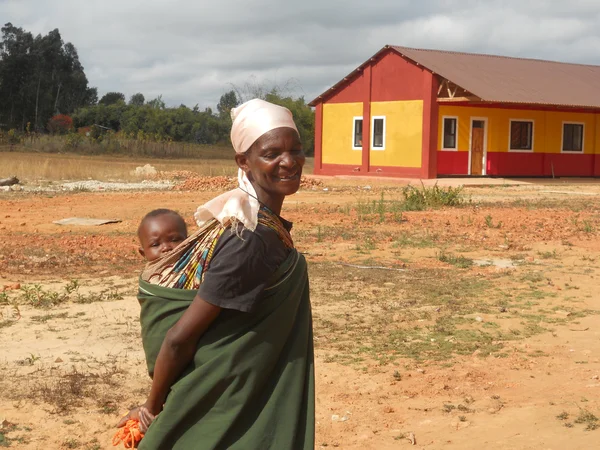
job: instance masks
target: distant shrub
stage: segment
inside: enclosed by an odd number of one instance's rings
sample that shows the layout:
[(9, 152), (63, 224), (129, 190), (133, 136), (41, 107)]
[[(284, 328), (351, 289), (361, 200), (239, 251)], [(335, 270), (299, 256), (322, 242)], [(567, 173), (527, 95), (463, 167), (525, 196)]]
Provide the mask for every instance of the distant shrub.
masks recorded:
[(463, 188), (460, 186), (455, 188), (451, 187), (441, 188), (436, 184), (430, 188), (423, 185), (420, 189), (411, 185), (404, 187), (402, 193), (404, 197), (404, 209), (408, 211), (420, 211), (430, 207), (455, 206), (460, 206), (463, 202), (463, 198), (461, 194)]
[(59, 114), (52, 117), (48, 122), (47, 127), (48, 131), (54, 134), (65, 134), (73, 129), (73, 120), (69, 115)]

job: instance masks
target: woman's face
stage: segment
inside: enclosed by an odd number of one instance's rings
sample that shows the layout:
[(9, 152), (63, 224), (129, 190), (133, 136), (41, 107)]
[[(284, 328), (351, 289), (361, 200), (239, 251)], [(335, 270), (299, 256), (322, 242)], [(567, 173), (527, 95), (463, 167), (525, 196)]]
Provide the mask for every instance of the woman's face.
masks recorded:
[[(247, 153), (236, 155), (236, 160), (240, 168), (245, 171), (249, 179), (252, 183), (257, 193), (259, 200), (275, 211), (280, 210), (284, 197), (293, 194), (299, 189), (302, 170), (305, 161), (305, 157), (299, 135), (294, 129), (287, 127), (281, 127), (270, 131), (261, 136), (251, 147)], [(270, 206), (274, 202), (275, 209)], [(279, 207), (275, 206), (279, 203)]]

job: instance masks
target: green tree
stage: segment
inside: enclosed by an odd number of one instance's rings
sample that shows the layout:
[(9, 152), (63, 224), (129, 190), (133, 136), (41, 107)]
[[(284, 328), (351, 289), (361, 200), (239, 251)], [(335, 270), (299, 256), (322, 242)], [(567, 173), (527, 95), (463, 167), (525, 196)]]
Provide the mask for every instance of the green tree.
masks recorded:
[(235, 91), (231, 90), (221, 96), (218, 104), (217, 105), (217, 110), (221, 119), (230, 117), (231, 110), (239, 105), (239, 101)]
[(128, 105), (140, 107), (138, 106), (143, 106), (145, 102), (145, 98), (143, 94), (141, 93), (136, 93), (130, 97), (129, 103), (130, 104)]
[(119, 102), (125, 102), (125, 95), (119, 92), (109, 92), (106, 94), (100, 99), (99, 104), (106, 105), (106, 106), (115, 104)]
[(4, 123), (13, 128), (25, 129), (27, 123), (31, 123), (36, 130), (43, 130), (50, 117), (59, 114), (71, 114), (76, 108), (88, 105), (96, 99), (97, 95), (93, 89), (88, 87), (88, 81), (74, 45), (70, 43), (64, 43), (58, 29), (52, 30), (46, 36), (40, 35), (34, 36), (30, 33), (7, 22), (1, 30), (2, 34), (0, 45), (0, 106), (0, 123)]

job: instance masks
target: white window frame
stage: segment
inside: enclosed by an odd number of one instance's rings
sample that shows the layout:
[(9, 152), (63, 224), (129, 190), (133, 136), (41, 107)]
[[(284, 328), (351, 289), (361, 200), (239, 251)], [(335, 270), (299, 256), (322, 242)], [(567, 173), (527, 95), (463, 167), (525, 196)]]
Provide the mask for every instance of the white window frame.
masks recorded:
[[(531, 119), (509, 118), (508, 142), (508, 151), (515, 153), (533, 153), (535, 148), (535, 121)], [(529, 122), (532, 124), (531, 129), (531, 149), (511, 149), (512, 134), (511, 136), (512, 130), (512, 122)]]
[[(371, 151), (384, 151), (386, 147), (386, 116), (372, 116), (371, 121), (371, 128), (370, 132), (371, 136), (370, 140), (371, 146)], [(383, 119), (383, 133), (382, 138), (383, 146), (379, 147), (374, 147), (374, 124), (376, 119)], [(364, 127), (364, 122), (363, 125)]]
[(355, 150), (362, 150), (362, 145), (360, 146), (356, 146), (354, 145), (355, 141), (354, 141), (356, 130), (356, 121), (359, 120), (363, 121), (363, 131), (364, 129), (364, 121), (362, 116), (355, 116), (353, 117), (352, 136), (351, 138), (352, 142), (352, 149)]
[[(561, 153), (572, 154), (584, 154), (585, 150), (585, 123), (581, 122), (569, 121), (562, 121), (561, 140)], [(582, 125), (582, 136), (581, 149), (580, 151), (574, 150), (564, 150), (564, 127), (566, 124), (573, 125)]]
[[(442, 151), (458, 151), (458, 128), (459, 120), (458, 116), (442, 116), (442, 143), (441, 147)], [(455, 119), (456, 123), (455, 128), (456, 126), (455, 141), (455, 147), (453, 148), (449, 147), (445, 147), (444, 143), (445, 131), (445, 119)]]

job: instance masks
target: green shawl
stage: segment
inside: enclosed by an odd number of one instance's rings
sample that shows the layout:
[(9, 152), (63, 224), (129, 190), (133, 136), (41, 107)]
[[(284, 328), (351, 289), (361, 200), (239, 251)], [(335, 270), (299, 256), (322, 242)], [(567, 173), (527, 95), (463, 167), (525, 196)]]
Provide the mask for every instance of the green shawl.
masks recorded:
[[(161, 449), (206, 450), (211, 449), (267, 450), (314, 450), (314, 369), (312, 323), (306, 262), (303, 256), (293, 250), (274, 276), (254, 312), (246, 313), (224, 309), (199, 341), (194, 359), (171, 388), (163, 410), (152, 424), (139, 446), (142, 450)], [(152, 377), (155, 361), (167, 331), (175, 324), (194, 298), (196, 291), (160, 287), (140, 280), (139, 300), (141, 305), (142, 338), (149, 372)]]

